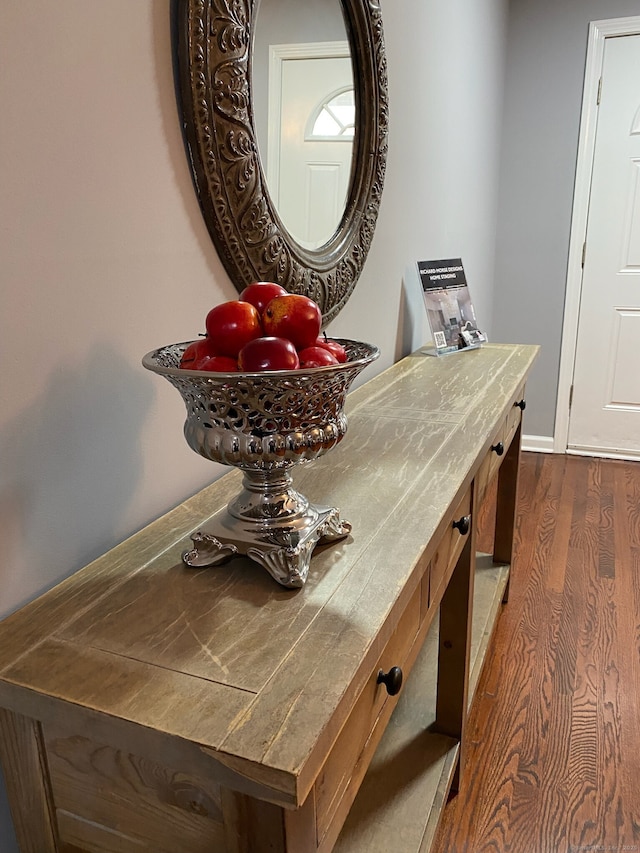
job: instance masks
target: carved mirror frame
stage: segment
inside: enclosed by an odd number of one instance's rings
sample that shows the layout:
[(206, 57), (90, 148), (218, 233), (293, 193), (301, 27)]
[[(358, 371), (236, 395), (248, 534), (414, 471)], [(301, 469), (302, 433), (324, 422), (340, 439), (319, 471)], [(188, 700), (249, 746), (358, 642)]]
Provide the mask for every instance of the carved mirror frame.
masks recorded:
[(356, 125), (350, 183), (344, 214), (334, 236), (320, 249), (308, 250), (299, 245), (283, 225), (269, 193), (258, 149), (251, 90), (251, 54), (259, 0), (177, 0), (176, 51), (181, 115), (190, 166), (203, 217), (224, 266), (238, 292), (251, 281), (265, 280), (278, 282), (290, 292), (306, 294), (320, 304), (325, 324), (341, 310), (354, 288), (368, 254), (378, 214), (386, 167), (388, 116), (387, 72), (380, 4), (375, 0), (341, 0), (352, 56), (356, 106)]

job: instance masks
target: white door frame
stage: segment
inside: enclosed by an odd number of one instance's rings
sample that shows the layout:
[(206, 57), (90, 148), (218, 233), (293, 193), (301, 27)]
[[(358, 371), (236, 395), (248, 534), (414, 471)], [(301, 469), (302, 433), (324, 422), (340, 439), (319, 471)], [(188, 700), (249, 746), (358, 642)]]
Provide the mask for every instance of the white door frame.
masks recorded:
[(574, 371), (583, 269), (582, 264), (583, 248), (585, 244), (598, 112), (597, 105), (599, 85), (603, 67), (605, 39), (618, 36), (640, 34), (640, 16), (595, 21), (590, 23), (584, 84), (569, 250), (562, 337), (553, 451), (557, 453), (568, 453), (569, 411), (570, 394)]
[[(270, 45), (269, 58), (268, 111), (267, 162), (267, 182), (277, 207), (278, 199), (280, 157), (279, 148), (283, 63), (288, 60), (318, 58), (347, 58), (351, 57), (349, 41), (340, 41), (280, 44)], [(273, 120), (277, 115), (278, 121)]]

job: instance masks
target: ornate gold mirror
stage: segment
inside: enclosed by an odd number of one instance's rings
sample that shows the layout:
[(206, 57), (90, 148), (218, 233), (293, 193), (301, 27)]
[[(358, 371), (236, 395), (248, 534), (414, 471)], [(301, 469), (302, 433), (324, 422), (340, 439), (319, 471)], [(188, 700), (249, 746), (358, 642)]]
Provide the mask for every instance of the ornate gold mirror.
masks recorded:
[[(325, 324), (345, 305), (359, 277), (371, 243), (380, 204), (386, 161), (388, 116), (387, 74), (380, 7), (377, 0), (326, 0), (310, 4), (319, 14), (326, 1), (342, 8), (352, 67), (355, 113), (350, 174), (343, 212), (335, 231), (320, 247), (308, 248), (285, 226), (267, 185), (265, 165), (260, 155), (255, 119), (254, 50), (256, 29), (264, 23), (263, 9), (258, 23), (259, 0), (177, 0), (176, 47), (182, 118), (188, 156), (201, 209), (210, 234), (228, 274), (238, 291), (253, 280), (277, 281), (290, 292), (307, 294), (321, 306)], [(271, 0), (263, 8), (270, 15), (277, 4)]]

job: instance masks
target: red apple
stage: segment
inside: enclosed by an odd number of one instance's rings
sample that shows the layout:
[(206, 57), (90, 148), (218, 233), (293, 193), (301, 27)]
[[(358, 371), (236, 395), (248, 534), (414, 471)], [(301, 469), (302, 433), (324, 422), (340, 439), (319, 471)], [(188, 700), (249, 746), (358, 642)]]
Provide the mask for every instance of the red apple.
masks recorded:
[(209, 355), (206, 355), (196, 360), (191, 369), (225, 373), (237, 372), (238, 368), (236, 359), (227, 356)]
[(236, 358), (240, 350), (250, 341), (263, 335), (259, 312), (251, 303), (235, 300), (219, 304), (211, 309), (207, 315), (205, 323), (208, 336), (211, 342), (211, 347), (214, 354)]
[(213, 355), (210, 342), (207, 337), (202, 337), (188, 344), (181, 358), (179, 366), (185, 369), (194, 369), (194, 363), (204, 357)]
[(266, 336), (251, 341), (244, 346), (238, 355), (238, 366), (240, 371), (247, 372), (256, 372), (272, 370), (290, 370), (299, 368), (299, 359), (296, 349), (291, 341), (280, 337)]
[(320, 332), (322, 317), (319, 306), (311, 299), (302, 295), (294, 294), (287, 294), (276, 297), (269, 302), (264, 311), (262, 317), (263, 328), (266, 335), (285, 338), (291, 341), (298, 351), (313, 345)]
[(335, 356), (325, 347), (317, 346), (311, 346), (299, 351), (298, 355), (301, 368), (314, 368), (329, 365), (334, 365), (339, 363)]
[(321, 335), (315, 341), (314, 346), (323, 347), (333, 354), (339, 363), (346, 363), (348, 358), (347, 353), (344, 346), (337, 341), (327, 337), (325, 335)]
[(277, 296), (286, 295), (287, 291), (281, 286), (276, 283), (270, 282), (253, 282), (243, 289), (239, 297), (240, 300), (248, 302), (255, 307), (261, 315), (269, 301)]

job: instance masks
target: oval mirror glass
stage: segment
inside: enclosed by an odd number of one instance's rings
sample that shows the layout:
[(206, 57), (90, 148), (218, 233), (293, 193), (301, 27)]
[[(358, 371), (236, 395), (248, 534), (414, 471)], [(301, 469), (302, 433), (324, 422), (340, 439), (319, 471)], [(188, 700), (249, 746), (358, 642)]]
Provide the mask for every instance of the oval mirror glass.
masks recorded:
[(356, 119), (356, 108), (350, 47), (340, 0), (323, 0), (312, 4), (291, 0), (261, 0), (254, 33), (251, 80), (257, 141), (269, 194), (285, 227), (294, 240), (307, 249), (316, 249), (328, 242), (337, 230), (344, 213), (349, 190)]

